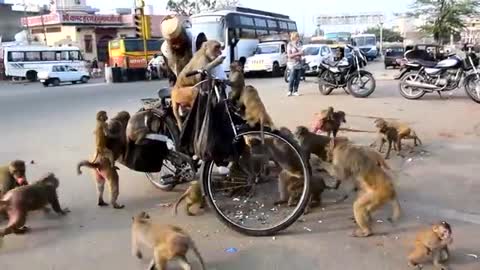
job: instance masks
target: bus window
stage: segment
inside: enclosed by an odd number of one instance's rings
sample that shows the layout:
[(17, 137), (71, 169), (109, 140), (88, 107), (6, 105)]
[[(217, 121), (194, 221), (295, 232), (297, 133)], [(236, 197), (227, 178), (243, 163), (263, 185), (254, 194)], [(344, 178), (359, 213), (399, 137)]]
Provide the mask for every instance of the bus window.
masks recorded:
[(254, 39), (256, 38), (256, 34), (255, 29), (241, 29), (240, 34), (240, 36), (241, 38)]
[(110, 48), (113, 49), (119, 49), (120, 47), (120, 41), (116, 40), (115, 41), (111, 41), (110, 44)]
[(288, 29), (294, 31), (298, 30), (297, 29), (296, 24), (294, 23), (288, 23)]
[[(161, 45), (161, 44), (160, 40), (148, 40), (147, 43), (147, 47), (148, 51), (160, 51)], [(141, 44), (143, 45), (143, 43)], [(141, 47), (143, 48), (143, 46)]]
[(267, 27), (267, 24), (265, 19), (254, 18), (256, 19), (254, 19), (255, 21), (255, 26), (258, 27)]
[(29, 52), (26, 52), (25, 55), (25, 61), (40, 61), (41, 59), (41, 53), (38, 51), (33, 51)]
[(44, 61), (55, 61), (55, 52), (53, 51), (43, 51), (41, 54), (43, 62)]
[(253, 18), (245, 16), (240, 16), (240, 24), (246, 26), (250, 26), (254, 27), (254, 23)]
[(274, 20), (270, 20), (266, 21), (268, 22), (268, 28), (275, 29), (279, 28), (278, 27), (277, 22)]
[(280, 20), (279, 25), (282, 30), (288, 30), (288, 27), (286, 22), (282, 21), (281, 22)]
[(19, 62), (24, 61), (24, 52), (9, 52), (8, 55), (8, 61), (15, 62)]
[(125, 51), (128, 52), (134, 52), (143, 51), (143, 41), (139, 40), (124, 40), (125, 47)]
[(80, 52), (81, 51), (70, 51), (69, 54), (69, 60), (76, 61), (83, 60), (82, 56)]
[(69, 55), (68, 51), (57, 51), (56, 54), (56, 60), (59, 61), (65, 61), (69, 60)]

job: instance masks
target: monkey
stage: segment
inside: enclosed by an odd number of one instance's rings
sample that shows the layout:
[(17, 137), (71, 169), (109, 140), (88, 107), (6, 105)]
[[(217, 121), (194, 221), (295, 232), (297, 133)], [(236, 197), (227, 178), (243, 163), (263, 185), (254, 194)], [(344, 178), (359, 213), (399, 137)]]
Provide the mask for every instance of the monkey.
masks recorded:
[(240, 103), (242, 104), (244, 113), (244, 117), (247, 123), (251, 127), (255, 127), (258, 123), (262, 129), (265, 125), (271, 128), (274, 128), (274, 124), (265, 107), (260, 97), (256, 88), (248, 84), (244, 89), (242, 94), (240, 98)]
[(128, 140), (134, 141), (137, 145), (141, 143), (144, 138), (151, 132), (148, 123), (151, 119), (153, 115), (152, 111), (148, 110), (135, 113), (129, 120), (126, 128), (126, 132)]
[(328, 119), (324, 120), (323, 129), (323, 130), (327, 132), (328, 138), (332, 134), (334, 139), (336, 136), (339, 130), (342, 123), (346, 123), (347, 122), (345, 116), (346, 116), (345, 112), (341, 111), (337, 111), (332, 113), (331, 117), (330, 118), (332, 119)]
[(193, 76), (187, 76), (190, 72), (198, 70), (204, 70), (208, 72), (221, 64), (224, 60), (226, 56), (222, 56), (222, 51), (220, 42), (214, 40), (210, 40), (204, 42), (199, 50), (194, 54), (192, 58), (177, 77), (177, 80), (171, 94), (172, 106), (173, 112), (178, 124), (179, 128), (182, 128), (182, 120), (178, 110), (180, 106), (191, 108), (196, 98), (198, 91), (194, 86), (202, 81), (202, 74), (198, 74)]
[(400, 217), (401, 213), (401, 209), (393, 183), (392, 178), (378, 165), (378, 161), (372, 160), (362, 147), (355, 146), (346, 141), (338, 141), (333, 138), (329, 147), (332, 161), (331, 166), (326, 166), (327, 171), (341, 181), (343, 181), (351, 177), (355, 179), (362, 192), (360, 193), (353, 205), (354, 218), (359, 227), (351, 235), (355, 237), (367, 237), (372, 235), (371, 224), (371, 213), (387, 203), (391, 204), (393, 211), (392, 217), (388, 220), (395, 223)]
[(289, 129), (286, 127), (280, 127), (279, 130), (280, 134), (281, 134), (286, 137), (292, 140), (295, 140), (295, 136), (293, 132)]
[(364, 150), (369, 157), (371, 159), (375, 161), (376, 161), (378, 166), (387, 170), (391, 170), (391, 168), (387, 163), (383, 156), (378, 152), (365, 146), (365, 147), (362, 146)]
[(239, 102), (245, 87), (245, 80), (244, 76), (243, 69), (239, 61), (233, 61), (230, 66), (230, 72), (229, 77), (230, 85), (232, 90), (230, 98), (234, 103), (236, 106), (240, 105)]
[(111, 150), (107, 148), (108, 134), (108, 126), (107, 122), (108, 118), (106, 111), (101, 110), (97, 112), (96, 117), (96, 127), (94, 132), (95, 136), (95, 142), (96, 146), (95, 155), (92, 161), (93, 163), (97, 161), (98, 157), (101, 155), (107, 158), (112, 166), (114, 166), (115, 159)]
[(327, 161), (326, 147), (330, 144), (330, 139), (328, 136), (318, 135), (309, 131), (305, 126), (298, 126), (294, 134), (299, 143), (301, 147), (305, 152), (307, 158), (309, 158), (311, 154), (315, 154), (319, 158), (324, 161)]
[(422, 145), (422, 142), (414, 130), (405, 123), (401, 123), (394, 121), (387, 122), (387, 121), (381, 118), (379, 118), (374, 121), (374, 123), (377, 127), (383, 125), (384, 123), (388, 126), (392, 127), (396, 129), (398, 133), (398, 139), (400, 142), (404, 139), (413, 139), (414, 141), (414, 146), (418, 146), (418, 144)]
[(100, 160), (95, 163), (90, 162), (86, 160), (79, 162), (77, 166), (77, 174), (80, 175), (82, 174), (81, 167), (85, 166), (89, 168), (94, 169), (94, 173), (96, 182), (98, 199), (97, 200), (97, 205), (101, 207), (109, 205), (103, 200), (103, 195), (105, 187), (105, 181), (107, 181), (110, 192), (110, 201), (114, 209), (120, 209), (124, 208), (124, 205), (117, 204), (117, 200), (119, 195), (119, 176), (117, 171), (119, 167), (111, 167), (108, 159), (104, 157), (101, 157)]
[[(379, 145), (378, 150), (381, 154), (383, 147), (384, 143), (387, 142), (388, 144), (387, 151), (385, 155), (385, 159), (389, 158), (392, 146), (393, 145), (394, 150), (397, 151), (398, 155), (401, 155), (401, 143), (397, 129), (388, 125), (386, 121), (380, 120), (382, 121), (377, 121), (375, 125), (378, 130), (378, 136), (377, 140)], [(370, 146), (375, 146), (373, 145), (377, 142), (373, 142)]]
[(417, 235), (414, 244), (414, 249), (408, 256), (408, 265), (417, 269), (422, 269), (421, 263), (432, 260), (435, 267), (440, 270), (445, 270), (448, 268), (441, 263), (449, 260), (449, 252), (448, 245), (453, 242), (452, 232), (450, 224), (445, 221), (434, 223), (431, 227), (421, 230)]
[(166, 270), (167, 262), (176, 258), (183, 270), (188, 270), (192, 269), (186, 258), (186, 254), (190, 248), (192, 249), (201, 264), (202, 269), (205, 270), (205, 264), (199, 250), (190, 236), (182, 229), (176, 226), (159, 224), (153, 222), (147, 212), (141, 212), (132, 218), (131, 238), (132, 242), (132, 255), (142, 260), (143, 255), (139, 247), (140, 244), (145, 246), (153, 250), (153, 258), (148, 268), (150, 270)]
[(10, 190), (20, 186), (29, 185), (26, 176), (26, 166), (24, 160), (13, 160), (6, 166), (0, 167), (0, 198), (6, 193)]
[(181, 197), (178, 199), (174, 206), (174, 214), (177, 215), (177, 210), (178, 206), (182, 200), (186, 199), (187, 201), (185, 210), (187, 214), (187, 215), (192, 216), (195, 214), (190, 211), (191, 206), (198, 205), (200, 209), (203, 209), (205, 205), (205, 200), (203, 196), (199, 181), (192, 181), (191, 184)]
[(315, 119), (313, 127), (312, 132), (316, 134), (319, 131), (324, 129), (325, 122), (334, 120), (333, 118), (334, 108), (330, 106), (325, 110), (322, 110), (320, 114), (317, 114), (318, 118), (316, 119)]
[(130, 115), (127, 111), (120, 111), (116, 116), (109, 120), (107, 124), (108, 134), (107, 146), (113, 153), (115, 161), (120, 157), (124, 157), (126, 152), (127, 144), (127, 137), (126, 132), (128, 121), (129, 123)]
[(58, 200), (57, 189), (59, 186), (59, 179), (52, 173), (48, 173), (39, 180), (30, 185), (19, 187), (9, 191), (4, 195), (0, 201), (0, 211), (7, 211), (9, 218), (8, 226), (0, 231), (0, 238), (13, 233), (18, 234), (22, 234), (27, 232), (29, 228), (24, 226), (26, 222), (28, 212), (43, 209), (44, 209), (49, 203), (55, 212), (61, 215), (65, 215), (71, 211), (68, 208), (62, 209)]

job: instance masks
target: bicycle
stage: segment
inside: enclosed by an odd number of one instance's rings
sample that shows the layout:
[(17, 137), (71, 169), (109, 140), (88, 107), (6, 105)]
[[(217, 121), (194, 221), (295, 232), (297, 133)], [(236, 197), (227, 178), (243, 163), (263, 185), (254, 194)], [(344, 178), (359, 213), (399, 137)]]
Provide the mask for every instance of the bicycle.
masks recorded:
[[(227, 122), (224, 126), (229, 126), (234, 135), (231, 145), (232, 152), (225, 164), (218, 164), (212, 160), (204, 160), (200, 168), (200, 180), (203, 192), (209, 205), (219, 219), (230, 228), (245, 235), (256, 236), (264, 236), (273, 235), (289, 227), (302, 215), (307, 204), (310, 185), (310, 173), (307, 159), (294, 139), (281, 134), (278, 130), (272, 130), (265, 126), (262, 132), (260, 127), (250, 128), (242, 118), (236, 105), (226, 96), (225, 89), (229, 82), (224, 80), (217, 79), (204, 70), (197, 70), (186, 75), (193, 76), (201, 74), (203, 81), (197, 85), (199, 91), (198, 95), (211, 95), (217, 106), (224, 106)], [(291, 164), (295, 164), (299, 169), (298, 183), (302, 193), (293, 207), (276, 207), (275, 202), (275, 196), (268, 196), (268, 191), (278, 191), (278, 177), (272, 176), (275, 171), (279, 173), (286, 168), (283, 155), (275, 154), (279, 150), (285, 150), (282, 154), (291, 158)], [(251, 199), (258, 194), (266, 202), (260, 203), (258, 199)], [(247, 147), (247, 142), (252, 143), (254, 140), (261, 143)], [(279, 215), (280, 219), (276, 222), (272, 215)], [(220, 167), (227, 168), (228, 172), (221, 172)]]

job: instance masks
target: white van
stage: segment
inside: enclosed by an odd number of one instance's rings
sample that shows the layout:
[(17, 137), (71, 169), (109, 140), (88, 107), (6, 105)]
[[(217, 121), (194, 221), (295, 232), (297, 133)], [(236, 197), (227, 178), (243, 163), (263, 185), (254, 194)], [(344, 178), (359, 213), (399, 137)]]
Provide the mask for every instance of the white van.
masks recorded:
[(286, 49), (287, 43), (283, 41), (274, 41), (270, 42), (263, 42), (258, 44), (256, 49), (254, 55), (247, 58), (244, 68), (245, 73), (254, 72), (271, 72), (273, 76), (281, 76), (286, 67), (287, 63), (287, 58)]
[(308, 44), (303, 46), (304, 56), (305, 61), (308, 65), (308, 67), (305, 71), (306, 74), (317, 74), (320, 64), (323, 60), (324, 59), (329, 57), (332, 53), (332, 52), (329, 45), (325, 44)]

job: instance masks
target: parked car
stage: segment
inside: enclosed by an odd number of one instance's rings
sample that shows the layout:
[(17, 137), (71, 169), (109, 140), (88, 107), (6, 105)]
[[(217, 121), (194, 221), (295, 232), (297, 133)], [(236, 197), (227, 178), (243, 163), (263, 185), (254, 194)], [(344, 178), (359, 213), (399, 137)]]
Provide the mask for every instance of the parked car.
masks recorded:
[(389, 67), (394, 67), (400, 66), (402, 60), (405, 52), (403, 47), (401, 46), (396, 46), (394, 47), (386, 48), (384, 60), (385, 70)]
[(306, 66), (305, 74), (318, 74), (318, 69), (323, 59), (328, 58), (331, 54), (332, 52), (328, 44), (308, 44), (303, 46), (304, 54), (304, 58), (307, 65)]
[(52, 65), (50, 71), (43, 71), (38, 73), (38, 78), (42, 84), (46, 87), (51, 84), (57, 86), (64, 82), (72, 82), (72, 84), (76, 84), (77, 82), (82, 83), (87, 83), (90, 78), (90, 74), (87, 72), (78, 70), (68, 65)]
[(281, 76), (286, 68), (287, 62), (287, 57), (286, 50), (287, 42), (283, 41), (270, 41), (264, 42), (258, 44), (256, 49), (254, 55), (247, 58), (244, 68), (245, 73), (256, 72), (271, 72), (273, 76)]

